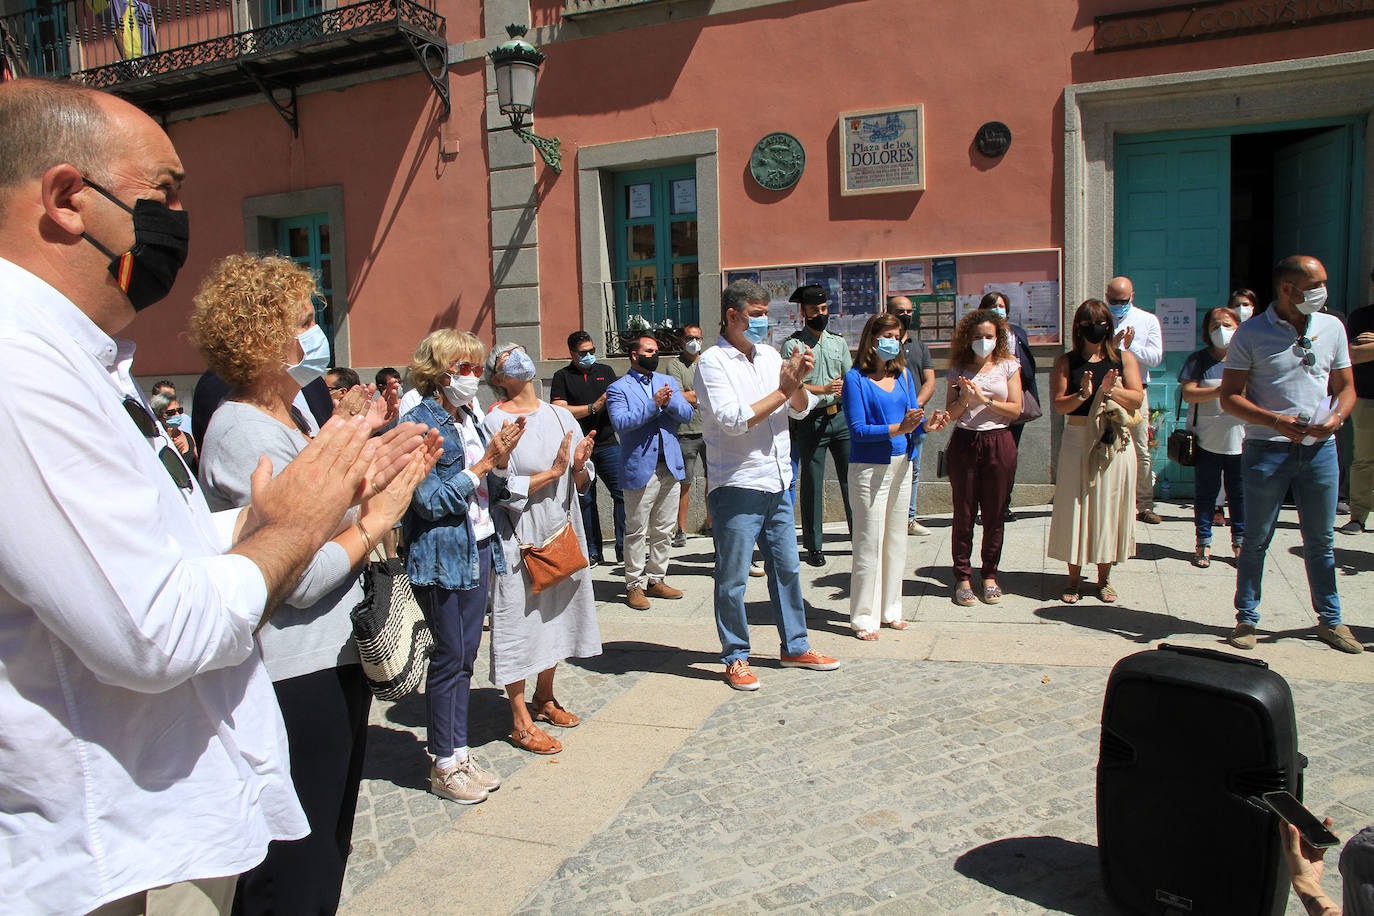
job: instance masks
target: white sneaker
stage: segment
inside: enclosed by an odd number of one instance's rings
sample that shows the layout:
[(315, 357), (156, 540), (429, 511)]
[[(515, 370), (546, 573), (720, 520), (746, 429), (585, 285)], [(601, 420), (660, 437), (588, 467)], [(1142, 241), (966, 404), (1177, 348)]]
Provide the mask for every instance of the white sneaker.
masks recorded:
[(907, 530), (909, 535), (924, 537), (931, 535), (931, 530), (921, 524), (915, 519), (909, 520)]
[(478, 764), (473, 754), (470, 751), (468, 757), (457, 764), (458, 768), (464, 770), (469, 778), (488, 792), (493, 792), (500, 788), (501, 784), (500, 777), (494, 772)]
[(448, 770), (440, 770), (436, 765), (432, 765), (430, 776), (430, 791), (435, 794), (462, 804), (475, 804), (486, 800), (489, 792), (474, 779), (467, 768), (460, 764)]

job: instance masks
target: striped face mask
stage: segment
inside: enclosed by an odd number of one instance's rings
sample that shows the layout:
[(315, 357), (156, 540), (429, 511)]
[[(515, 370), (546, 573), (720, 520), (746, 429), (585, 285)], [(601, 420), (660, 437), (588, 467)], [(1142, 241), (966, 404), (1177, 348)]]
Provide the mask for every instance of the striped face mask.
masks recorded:
[(119, 256), (84, 232), (81, 236), (111, 259), (108, 270), (137, 312), (165, 298), (186, 258), (189, 246), (189, 218), (184, 211), (171, 209), (161, 202), (145, 198), (137, 200), (132, 209), (107, 190), (87, 178), (85, 183), (119, 207), (132, 215), (135, 239), (133, 247)]

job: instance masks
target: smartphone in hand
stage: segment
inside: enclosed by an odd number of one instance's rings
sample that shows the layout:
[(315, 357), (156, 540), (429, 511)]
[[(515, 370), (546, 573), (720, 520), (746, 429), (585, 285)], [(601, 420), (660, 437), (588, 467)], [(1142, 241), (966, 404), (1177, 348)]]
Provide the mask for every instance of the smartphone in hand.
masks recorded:
[(1314, 848), (1331, 848), (1339, 845), (1341, 841), (1322, 822), (1318, 817), (1287, 791), (1276, 791), (1263, 794), (1261, 802), (1286, 822), (1297, 828), (1304, 842)]

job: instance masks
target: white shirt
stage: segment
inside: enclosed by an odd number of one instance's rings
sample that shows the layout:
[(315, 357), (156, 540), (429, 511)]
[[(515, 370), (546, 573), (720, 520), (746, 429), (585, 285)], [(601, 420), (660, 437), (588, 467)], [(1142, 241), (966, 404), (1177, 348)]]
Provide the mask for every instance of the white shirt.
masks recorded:
[[(1244, 397), (1263, 410), (1290, 416), (1314, 415), (1320, 403), (1328, 396), (1330, 372), (1352, 366), (1345, 329), (1341, 319), (1322, 311), (1309, 315), (1302, 333), (1279, 316), (1277, 305), (1272, 302), (1268, 309), (1243, 323), (1232, 338), (1225, 364), (1226, 369), (1248, 371)], [(1267, 423), (1246, 423), (1245, 441), (1289, 442), (1286, 438)], [(1309, 367), (1303, 363), (1308, 349), (1299, 346), (1299, 340), (1306, 337), (1315, 363)]]
[(399, 415), (404, 415), (419, 404), (423, 398), (417, 388), (411, 388), (402, 394), (399, 400)]
[(709, 490), (727, 486), (777, 493), (787, 489), (792, 479), (788, 417), (803, 418), (819, 403), (816, 396), (807, 391), (807, 405), (802, 411), (793, 410), (789, 401), (750, 429), (747, 422), (755, 415), (751, 405), (778, 389), (782, 359), (777, 350), (765, 344), (755, 344), (753, 361), (722, 337), (698, 359), (693, 380), (703, 427)]
[(309, 829), (291, 786), (287, 743), (273, 689), (252, 637), (267, 599), (265, 579), (252, 560), (225, 554), (237, 512), (212, 516), (200, 492), (179, 489), (122, 404), (127, 395), (143, 401), (129, 373), (133, 344), (104, 335), (75, 305), (35, 276), (0, 258), (0, 357), (10, 389), (0, 403), (0, 459), (6, 494), (0, 525), (0, 869), (0, 913), (79, 913), (139, 891), (177, 881), (237, 874), (263, 860), (269, 840), (299, 838)]
[(1121, 332), (1132, 327), (1136, 333), (1129, 349), (1138, 361), (1143, 384), (1148, 386), (1150, 382), (1150, 368), (1161, 364), (1164, 355), (1161, 327), (1157, 317), (1152, 313), (1131, 305), (1124, 319), (1116, 323), (1116, 331)]

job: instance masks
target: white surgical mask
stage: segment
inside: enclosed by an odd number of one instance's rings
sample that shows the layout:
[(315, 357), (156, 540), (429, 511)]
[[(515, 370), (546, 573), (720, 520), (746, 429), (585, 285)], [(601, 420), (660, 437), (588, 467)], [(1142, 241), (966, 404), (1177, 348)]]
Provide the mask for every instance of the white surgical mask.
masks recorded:
[(1323, 285), (1305, 291), (1301, 302), (1296, 303), (1296, 308), (1304, 314), (1309, 315), (1321, 309), (1327, 301), (1327, 287)]
[(448, 384), (443, 388), (444, 396), (451, 406), (458, 408), (468, 405), (476, 394), (479, 384), (479, 377), (467, 375), (450, 375)]
[(972, 341), (971, 345), (974, 352), (979, 358), (986, 358), (992, 353), (996, 345), (996, 340), (991, 338), (977, 338)]
[(702, 342), (699, 340), (689, 340), (684, 345), (684, 349), (686, 353), (694, 355), (700, 353), (702, 348)]
[(322, 328), (317, 323), (296, 337), (304, 354), (300, 362), (286, 367), (288, 374), (302, 387), (323, 376), (328, 369), (329, 361), (329, 345), (328, 340)]
[(1217, 348), (1222, 349), (1226, 349), (1235, 332), (1235, 329), (1227, 326), (1216, 326), (1210, 334), (1210, 339)]
[(1239, 311), (1240, 319), (1242, 323), (1250, 319), (1253, 315), (1254, 310), (1253, 306), (1247, 305), (1240, 307)]

